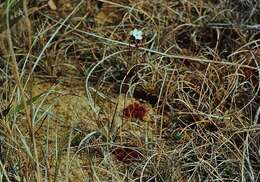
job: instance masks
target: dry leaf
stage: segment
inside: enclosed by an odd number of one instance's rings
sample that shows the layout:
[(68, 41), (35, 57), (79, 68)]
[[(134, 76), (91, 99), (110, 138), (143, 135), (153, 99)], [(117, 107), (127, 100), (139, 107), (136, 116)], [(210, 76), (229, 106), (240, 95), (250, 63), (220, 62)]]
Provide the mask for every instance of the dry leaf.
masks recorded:
[(53, 0), (49, 0), (48, 3), (49, 6), (51, 10), (57, 10), (57, 8)]
[(106, 23), (108, 20), (110, 22), (108, 15), (107, 15), (102, 11), (98, 13), (95, 18), (96, 23), (102, 25)]

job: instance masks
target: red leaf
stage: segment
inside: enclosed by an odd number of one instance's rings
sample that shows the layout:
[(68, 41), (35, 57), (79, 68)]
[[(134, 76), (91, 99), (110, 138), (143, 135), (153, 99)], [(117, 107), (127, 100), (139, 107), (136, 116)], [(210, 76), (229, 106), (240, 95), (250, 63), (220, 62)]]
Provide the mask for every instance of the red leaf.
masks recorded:
[(123, 116), (127, 118), (134, 118), (138, 119), (143, 120), (143, 119), (147, 112), (147, 109), (141, 104), (137, 102), (133, 102), (135, 103), (130, 104), (125, 108), (123, 110)]
[(117, 148), (113, 150), (112, 153), (115, 157), (117, 160), (128, 163), (135, 161), (142, 158), (142, 154), (139, 152), (135, 150), (128, 148)]

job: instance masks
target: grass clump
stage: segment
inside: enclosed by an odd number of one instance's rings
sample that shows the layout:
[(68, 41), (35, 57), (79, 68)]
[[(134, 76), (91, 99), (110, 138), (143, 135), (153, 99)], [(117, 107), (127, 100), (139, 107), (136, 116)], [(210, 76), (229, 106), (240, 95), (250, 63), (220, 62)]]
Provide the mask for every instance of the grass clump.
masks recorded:
[(259, 181), (260, 172), (260, 121), (260, 97), (259, 40), (259, 17), (260, 7), (256, 1), (210, 0), (175, 1), (169, 0), (151, 1), (145, 0), (137, 1), (133, 0), (61, 1), (50, 0), (42, 1), (19, 1), (9, 0), (0, 4), (0, 165), (0, 181), (231, 181)]

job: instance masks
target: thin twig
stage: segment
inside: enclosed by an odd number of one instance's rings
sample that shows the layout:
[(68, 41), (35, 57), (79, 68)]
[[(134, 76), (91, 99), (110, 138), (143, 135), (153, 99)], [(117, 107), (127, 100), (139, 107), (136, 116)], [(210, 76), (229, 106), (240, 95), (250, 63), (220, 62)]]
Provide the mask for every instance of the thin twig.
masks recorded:
[(24, 107), (26, 115), (27, 127), (28, 130), (30, 135), (31, 140), (33, 141), (33, 132), (31, 120), (30, 114), (29, 110), (27, 106), (26, 99), (23, 88), (20, 81), (19, 73), (17, 64), (16, 59), (15, 53), (13, 47), (11, 32), (10, 28), (9, 19), (9, 11), (11, 10), (8, 10), (7, 13), (6, 23), (7, 27), (6, 33), (8, 42), (8, 44), (11, 56), (12, 66), (12, 72), (14, 76), (15, 81), (21, 94), (22, 103)]

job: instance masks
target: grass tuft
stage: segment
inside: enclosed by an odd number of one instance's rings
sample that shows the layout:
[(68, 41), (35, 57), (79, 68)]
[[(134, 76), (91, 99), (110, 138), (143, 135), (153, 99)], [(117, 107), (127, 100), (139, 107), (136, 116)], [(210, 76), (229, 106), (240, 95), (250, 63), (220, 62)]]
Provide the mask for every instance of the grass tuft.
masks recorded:
[(153, 1), (145, 0), (137, 0), (57, 1), (53, 0), (37, 1), (7, 0), (0, 4), (0, 181), (256, 181), (260, 181), (260, 110), (259, 23), (260, 7), (256, 0), (211, 0), (207, 1), (201, 0), (180, 1), (164, 0)]

